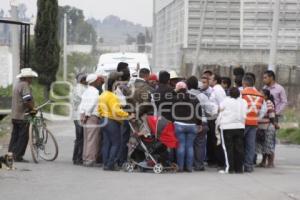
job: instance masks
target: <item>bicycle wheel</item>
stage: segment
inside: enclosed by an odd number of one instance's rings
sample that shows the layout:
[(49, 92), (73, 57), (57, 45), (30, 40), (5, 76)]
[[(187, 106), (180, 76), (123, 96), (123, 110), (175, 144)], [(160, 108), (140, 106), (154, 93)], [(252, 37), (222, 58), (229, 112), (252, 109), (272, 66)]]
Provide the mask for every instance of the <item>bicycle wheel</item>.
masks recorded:
[(29, 143), (31, 151), (31, 153), (34, 163), (38, 163), (39, 161), (39, 150), (38, 145), (39, 147), (38, 143), (39, 139), (38, 138), (38, 128), (31, 123), (30, 122), (29, 131)]
[(43, 160), (48, 161), (53, 161), (57, 158), (58, 154), (58, 145), (56, 140), (54, 136), (47, 128), (43, 126), (41, 129), (41, 138), (43, 138), (42, 144), (39, 148), (39, 155)]

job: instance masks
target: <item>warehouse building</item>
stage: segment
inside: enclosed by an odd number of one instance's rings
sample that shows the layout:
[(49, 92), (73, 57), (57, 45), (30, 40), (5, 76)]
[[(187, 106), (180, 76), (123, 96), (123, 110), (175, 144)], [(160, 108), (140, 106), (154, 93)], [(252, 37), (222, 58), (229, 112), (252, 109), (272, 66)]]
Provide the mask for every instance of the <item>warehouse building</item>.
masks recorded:
[[(155, 0), (154, 23), (154, 44), (153, 46), (154, 66), (161, 68), (165, 67), (179, 71), (182, 66), (191, 65), (194, 63), (201, 65), (214, 65), (214, 64), (226, 66), (235, 65), (245, 65), (268, 64), (272, 37), (272, 33), (273, 13), (276, 0)], [(278, 53), (275, 61), (277, 65), (283, 65), (296, 66), (300, 65), (300, 0), (280, 0), (279, 26), (277, 44)], [(200, 44), (199, 59), (195, 63), (197, 45)], [(201, 32), (200, 26), (202, 20), (203, 27)]]

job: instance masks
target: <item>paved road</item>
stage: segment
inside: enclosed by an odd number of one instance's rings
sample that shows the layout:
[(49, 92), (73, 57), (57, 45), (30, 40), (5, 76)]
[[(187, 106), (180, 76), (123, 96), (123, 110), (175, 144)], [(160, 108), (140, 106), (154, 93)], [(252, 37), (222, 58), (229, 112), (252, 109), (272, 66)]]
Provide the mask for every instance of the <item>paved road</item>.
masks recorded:
[[(72, 165), (71, 160), (73, 137), (73, 128), (71, 122), (61, 122), (50, 125), (51, 129), (56, 133), (60, 148), (60, 153), (59, 157), (56, 161), (51, 163), (43, 162), (37, 165), (32, 163), (26, 164), (16, 164), (17, 170), (13, 171), (8, 171), (4, 170), (0, 171), (0, 200), (7, 200), (92, 200), (96, 199), (105, 200), (117, 200), (121, 199), (130, 200), (164, 200), (168, 199), (179, 200), (214, 199), (231, 200), (248, 200), (252, 199), (275, 200), (300, 200), (300, 146), (285, 146), (279, 145), (277, 148), (277, 167), (271, 170), (263, 169), (256, 169), (254, 174), (230, 175), (218, 174), (215, 169), (208, 169), (204, 172), (175, 174), (163, 174), (159, 175), (148, 173), (105, 172), (98, 168), (86, 168)], [(28, 152), (25, 158), (30, 159)]]

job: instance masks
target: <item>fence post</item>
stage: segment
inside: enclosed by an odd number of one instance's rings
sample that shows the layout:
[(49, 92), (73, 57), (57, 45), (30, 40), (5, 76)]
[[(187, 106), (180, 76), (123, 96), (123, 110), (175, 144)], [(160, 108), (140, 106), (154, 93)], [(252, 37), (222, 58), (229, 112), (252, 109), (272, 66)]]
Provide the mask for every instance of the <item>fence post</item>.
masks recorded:
[(292, 96), (290, 90), (292, 86), (291, 79), (292, 73), (292, 69), (293, 68), (289, 67), (289, 75), (287, 89), (287, 91), (288, 95), (287, 93), (288, 98), (290, 101), (289, 102), (293, 101), (292, 102), (292, 105), (296, 105), (294, 103), (294, 99), (290, 96)]

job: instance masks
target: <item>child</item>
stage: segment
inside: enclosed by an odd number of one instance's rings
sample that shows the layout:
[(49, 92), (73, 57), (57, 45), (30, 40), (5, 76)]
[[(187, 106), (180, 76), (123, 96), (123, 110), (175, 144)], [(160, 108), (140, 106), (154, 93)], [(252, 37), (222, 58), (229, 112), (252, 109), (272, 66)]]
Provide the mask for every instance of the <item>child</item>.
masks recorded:
[(273, 97), (268, 89), (263, 89), (262, 92), (267, 105), (267, 112), (263, 119), (259, 120), (259, 128), (257, 133), (257, 137), (256, 152), (262, 154), (263, 158), (261, 162), (258, 166), (259, 167), (264, 167), (273, 168), (274, 166), (274, 161), (275, 145), (276, 141), (275, 128), (275, 106)]

